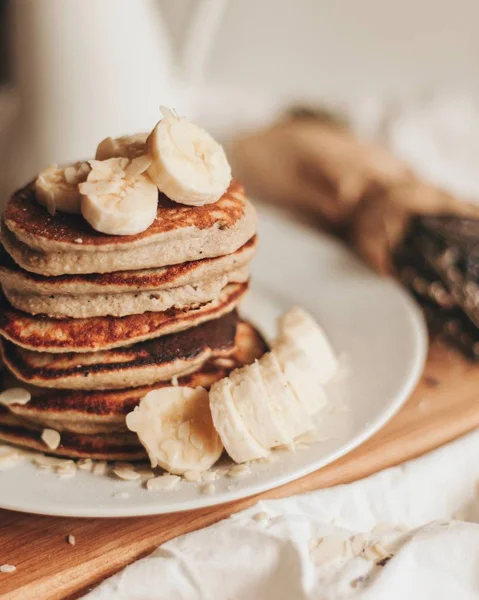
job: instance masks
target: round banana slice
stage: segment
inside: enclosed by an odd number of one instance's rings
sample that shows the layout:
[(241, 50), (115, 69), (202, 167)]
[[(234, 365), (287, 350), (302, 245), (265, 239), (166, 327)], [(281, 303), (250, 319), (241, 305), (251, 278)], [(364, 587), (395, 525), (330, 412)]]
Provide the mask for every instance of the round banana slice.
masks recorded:
[(236, 408), (249, 431), (262, 447), (270, 448), (290, 443), (293, 437), (290, 431), (290, 423), (285, 420), (276, 408), (276, 398), (270, 399), (263, 378), (269, 374), (261, 372), (260, 363), (256, 362), (235, 371), (228, 376), (232, 383), (231, 393)]
[(223, 148), (204, 130), (162, 106), (163, 119), (161, 119), (147, 139), (147, 150), (152, 162), (148, 170), (150, 176), (159, 189), (170, 199), (181, 204), (197, 206), (213, 203), (219, 200), (228, 188), (231, 180), (231, 170)]
[(204, 388), (193, 388), (175, 386), (162, 388), (149, 392), (135, 409), (126, 416), (126, 425), (131, 431), (136, 432), (150, 459), (152, 468), (159, 466), (171, 473), (180, 475), (188, 471), (204, 471), (210, 468), (219, 458), (223, 450), (223, 445), (214, 427), (209, 406), (208, 393)]
[(248, 426), (243, 419), (237, 409), (232, 394), (232, 390), (233, 384), (230, 378), (226, 377), (212, 385), (209, 396), (210, 407), (214, 425), (220, 436), (223, 444), (228, 454), (235, 462), (240, 463), (256, 459), (268, 457), (268, 449), (262, 446), (255, 438), (250, 431)]
[(90, 160), (91, 170), (86, 181), (78, 186), (82, 195), (81, 204), (81, 211), (84, 217), (94, 229), (100, 232), (113, 235), (133, 235), (145, 231), (154, 221), (157, 213), (158, 191), (154, 184), (145, 173), (151, 161), (145, 156), (141, 156), (130, 161), (128, 158), (114, 158), (103, 161)]
[(338, 366), (338, 362), (333, 349), (325, 333), (312, 316), (303, 309), (297, 306), (292, 308), (282, 315), (279, 320), (279, 337), (271, 344), (274, 350), (275, 345), (285, 341), (289, 344), (301, 349), (305, 353), (316, 370), (320, 383), (326, 383), (334, 374), (337, 370)]
[[(289, 382), (282, 371), (277, 359), (272, 351), (263, 355), (259, 361), (259, 372), (262, 378), (268, 397), (263, 400), (269, 402), (276, 419), (283, 423), (289, 437), (287, 444), (297, 437), (313, 429), (312, 421), (303, 404), (293, 391)], [(309, 374), (305, 372), (305, 377)]]
[(40, 172), (35, 182), (35, 187), (36, 199), (41, 205), (45, 206), (50, 214), (54, 215), (56, 211), (77, 214), (81, 214), (81, 197), (78, 188), (78, 184), (85, 181), (90, 171), (90, 165), (86, 162), (80, 161), (73, 164), (62, 167), (53, 165)]
[(107, 137), (100, 142), (96, 150), (95, 159), (103, 161), (111, 158), (122, 157), (132, 159), (146, 154), (146, 141), (149, 133), (140, 133), (138, 134), (116, 138)]
[(322, 384), (322, 378), (320, 374), (321, 369), (317, 368), (312, 362), (310, 357), (297, 345), (293, 344), (287, 340), (283, 339), (274, 343), (274, 347), (272, 354), (276, 357), (277, 361), (293, 392), (309, 415), (313, 415), (327, 404), (327, 396)]

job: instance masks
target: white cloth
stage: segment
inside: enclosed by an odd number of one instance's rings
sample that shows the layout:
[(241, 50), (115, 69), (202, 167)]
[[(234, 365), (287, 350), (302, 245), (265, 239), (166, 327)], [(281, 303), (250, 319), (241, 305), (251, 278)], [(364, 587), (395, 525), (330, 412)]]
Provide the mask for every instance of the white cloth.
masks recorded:
[[(479, 430), (424, 456), (353, 483), (280, 500), (264, 501), (211, 527), (182, 536), (163, 545), (150, 556), (126, 568), (86, 596), (88, 600), (296, 600), (353, 598), (364, 600), (471, 600), (479, 598), (479, 537), (477, 484), (479, 480)], [(394, 555), (385, 566), (377, 566), (374, 561), (340, 554), (323, 562), (312, 547), (318, 538), (347, 539), (359, 532), (370, 532), (375, 526), (377, 533), (371, 535)], [(255, 514), (268, 513), (269, 519), (254, 520)], [(453, 516), (473, 522), (452, 521)]]

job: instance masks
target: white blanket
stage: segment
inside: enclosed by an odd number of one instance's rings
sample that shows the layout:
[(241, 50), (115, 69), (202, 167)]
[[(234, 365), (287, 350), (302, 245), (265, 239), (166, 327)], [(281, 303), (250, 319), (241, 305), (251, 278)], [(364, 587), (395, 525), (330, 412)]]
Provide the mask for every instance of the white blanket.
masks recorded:
[[(424, 456), (354, 483), (281, 500), (266, 501), (208, 528), (182, 536), (163, 545), (149, 557), (139, 561), (105, 582), (87, 596), (88, 600), (296, 600), (359, 598), (363, 600), (471, 600), (479, 598), (479, 525), (474, 522), (479, 516), (477, 486), (479, 479), (479, 430)], [(379, 541), (383, 554), (393, 554), (384, 566), (376, 565), (382, 554), (370, 559), (353, 554), (349, 540), (360, 532), (369, 532), (366, 545)]]

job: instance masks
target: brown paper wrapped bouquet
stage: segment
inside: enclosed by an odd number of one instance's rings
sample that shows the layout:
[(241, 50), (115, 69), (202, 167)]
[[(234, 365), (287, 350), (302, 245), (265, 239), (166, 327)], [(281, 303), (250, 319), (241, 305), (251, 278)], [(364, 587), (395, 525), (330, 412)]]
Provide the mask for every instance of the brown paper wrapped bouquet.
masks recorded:
[(410, 168), (384, 148), (357, 138), (344, 124), (322, 113), (296, 111), (268, 128), (237, 140), (230, 151), (234, 172), (245, 184), (249, 193), (259, 198), (308, 213), (324, 229), (340, 236), (377, 272), (398, 276), (422, 304), (428, 318), (431, 331), (443, 334), (473, 358), (479, 358), (479, 207), (468, 203), (419, 179)]

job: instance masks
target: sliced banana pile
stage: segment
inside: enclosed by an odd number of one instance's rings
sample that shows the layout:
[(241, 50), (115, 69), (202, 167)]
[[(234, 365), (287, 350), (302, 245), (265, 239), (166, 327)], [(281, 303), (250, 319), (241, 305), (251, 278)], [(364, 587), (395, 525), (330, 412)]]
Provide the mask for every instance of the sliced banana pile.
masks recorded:
[(208, 400), (208, 392), (202, 388), (176, 387), (162, 388), (149, 392), (126, 418), (127, 427), (132, 431), (136, 432), (150, 459), (152, 468), (159, 466), (173, 474), (181, 475), (188, 471), (203, 471), (209, 469), (219, 458), (223, 450), (223, 445), (213, 426)]
[(147, 156), (142, 156), (130, 160), (126, 158), (113, 158), (103, 161), (93, 160), (89, 162), (91, 169), (86, 181), (78, 186), (82, 196), (81, 203), (81, 213), (95, 230), (103, 233), (117, 235), (130, 235), (139, 233), (147, 229), (155, 220), (157, 212), (157, 188), (145, 173), (151, 162)]
[[(106, 137), (97, 147), (94, 161), (80, 162), (62, 167), (54, 165), (41, 172), (35, 183), (37, 200), (53, 215), (57, 211), (82, 214), (95, 230), (114, 235), (130, 235), (142, 232), (150, 226), (156, 216), (158, 189), (173, 201), (186, 205), (197, 206), (217, 202), (223, 195), (231, 182), (231, 170), (223, 149), (207, 132), (167, 108), (161, 107), (163, 117), (150, 134), (144, 133), (116, 138)], [(153, 212), (153, 195), (156, 208)]]
[(311, 316), (299, 307), (294, 307), (279, 319), (279, 335), (272, 344), (272, 350), (255, 363), (235, 371), (227, 378), (213, 385), (210, 391), (210, 406), (214, 424), (228, 453), (234, 461), (239, 463), (264, 457), (271, 448), (291, 443), (299, 436), (312, 430), (314, 426), (311, 418), (327, 401), (323, 384), (331, 378), (337, 368), (337, 361), (327, 337)]
[(326, 399), (323, 385), (334, 373), (337, 367), (337, 360), (325, 334), (308, 313), (296, 306), (279, 319), (280, 336), (272, 343), (273, 349), (258, 361), (235, 371), (212, 386), (209, 394), (202, 388), (169, 387), (150, 392), (126, 419), (128, 428), (137, 433), (150, 458), (153, 467), (160, 466), (175, 474), (181, 474), (189, 470), (202, 471), (212, 466), (220, 456), (223, 447), (235, 462), (240, 463), (267, 457), (270, 449), (292, 443), (298, 437), (314, 429), (312, 416), (325, 405)]

